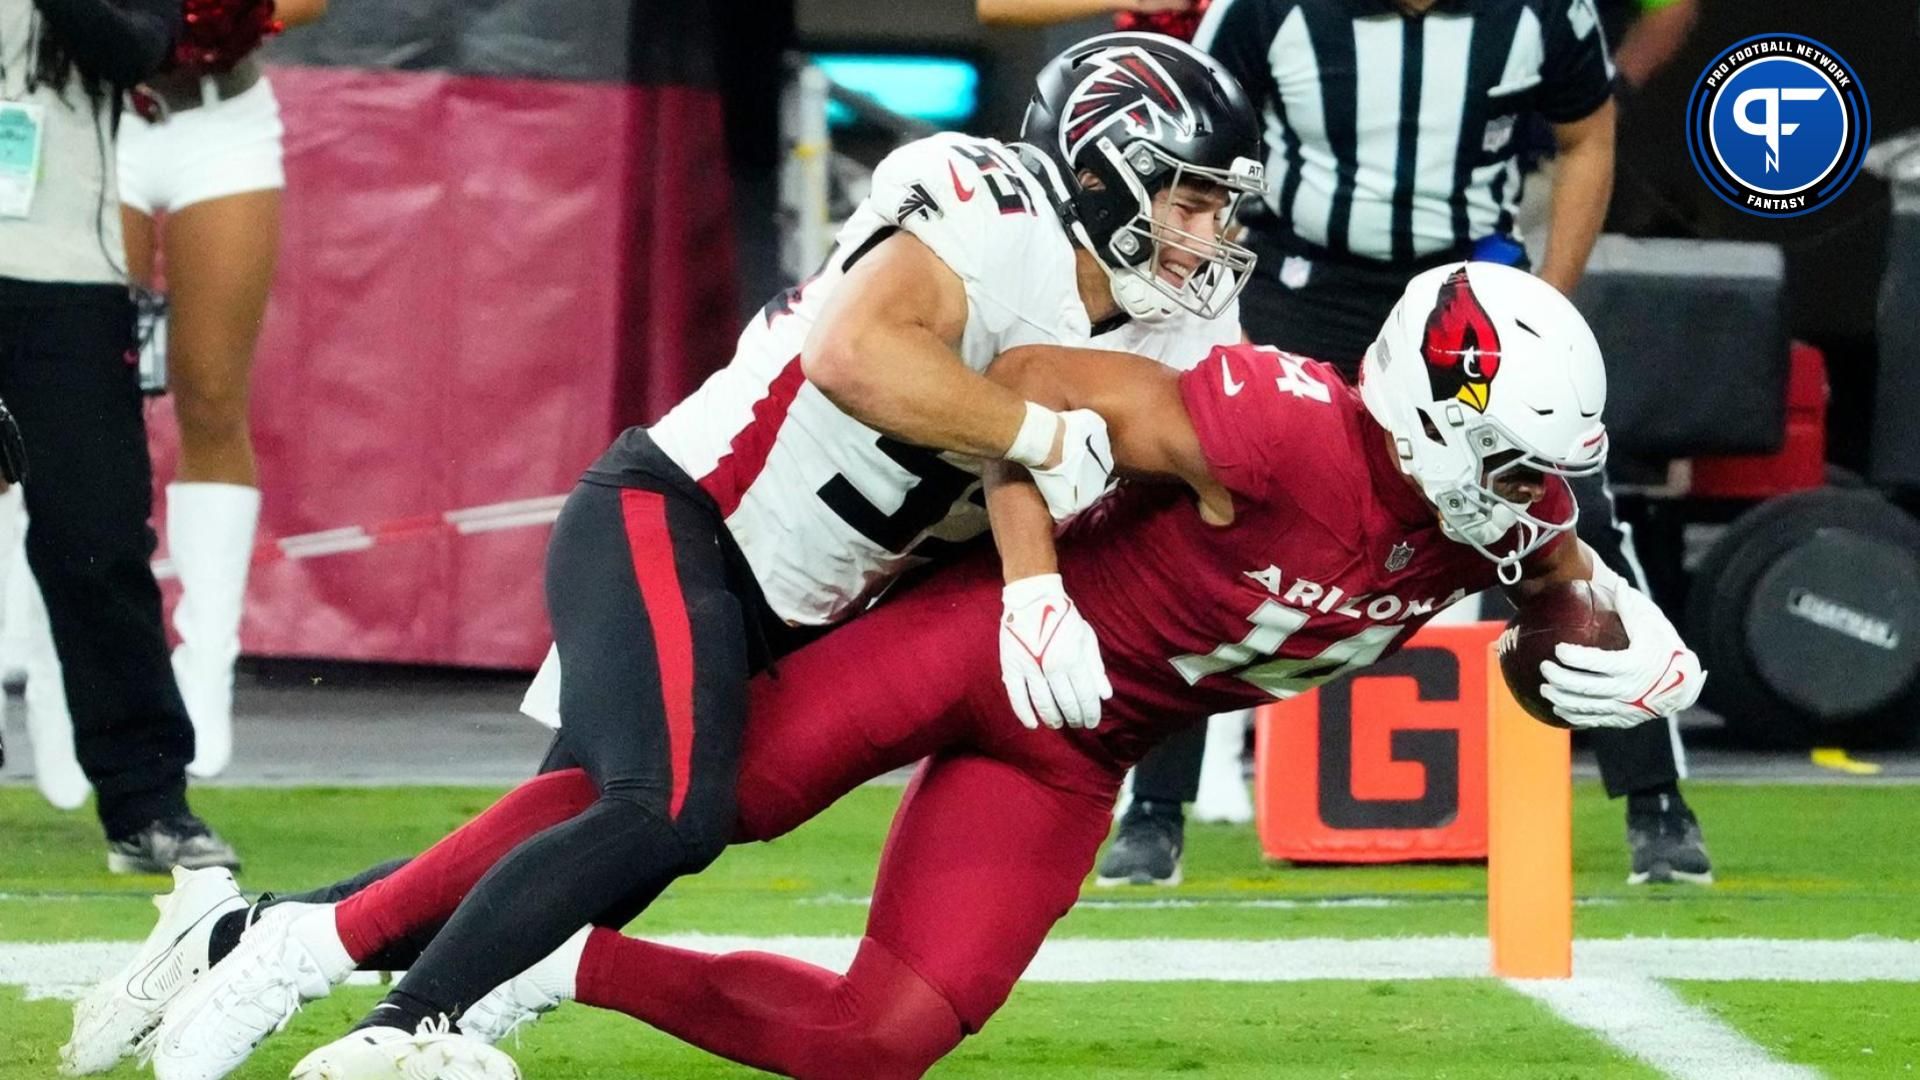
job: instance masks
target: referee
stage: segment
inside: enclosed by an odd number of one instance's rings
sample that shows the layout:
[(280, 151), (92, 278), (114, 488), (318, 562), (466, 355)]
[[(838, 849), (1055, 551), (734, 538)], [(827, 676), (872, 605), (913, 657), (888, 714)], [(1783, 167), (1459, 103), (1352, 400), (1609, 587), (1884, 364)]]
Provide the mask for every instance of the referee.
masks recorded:
[[(1262, 111), (1268, 152), (1266, 209), (1250, 217), (1248, 242), (1260, 259), (1240, 302), (1249, 339), (1334, 363), (1350, 380), (1408, 279), (1429, 267), (1469, 258), (1529, 265), (1513, 221), (1522, 186), (1519, 153), (1529, 113), (1550, 124), (1558, 149), (1548, 218), (1550, 241), (1537, 273), (1567, 294), (1577, 285), (1607, 210), (1614, 170), (1614, 74), (1594, 0), (1214, 0), (1196, 32), (1195, 44), (1224, 63)], [(1595, 750), (1609, 795), (1628, 797), (1629, 882), (1712, 880), (1696, 819), (1679, 795), (1680, 751), (1676, 732), (1666, 725), (1595, 734)], [(1183, 822), (1180, 807), (1196, 790), (1204, 733), (1200, 729), (1149, 754), (1134, 773), (1134, 800), (1098, 875), (1104, 881), (1177, 881)], [(1613, 570), (1646, 588), (1602, 477), (1573, 481), (1581, 536)]]

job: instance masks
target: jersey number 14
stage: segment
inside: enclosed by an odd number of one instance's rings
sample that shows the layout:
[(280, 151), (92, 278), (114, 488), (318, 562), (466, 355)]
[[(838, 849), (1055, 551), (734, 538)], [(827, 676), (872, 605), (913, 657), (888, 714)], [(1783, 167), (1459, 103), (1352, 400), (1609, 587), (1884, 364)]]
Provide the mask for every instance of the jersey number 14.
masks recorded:
[(1226, 673), (1249, 683), (1278, 699), (1289, 698), (1353, 670), (1373, 664), (1404, 629), (1401, 625), (1375, 624), (1331, 644), (1313, 657), (1287, 658), (1277, 656), (1290, 637), (1310, 620), (1311, 612), (1266, 599), (1247, 617), (1254, 627), (1238, 642), (1223, 643), (1207, 654), (1188, 654), (1172, 658), (1171, 664), (1190, 686), (1210, 675)]

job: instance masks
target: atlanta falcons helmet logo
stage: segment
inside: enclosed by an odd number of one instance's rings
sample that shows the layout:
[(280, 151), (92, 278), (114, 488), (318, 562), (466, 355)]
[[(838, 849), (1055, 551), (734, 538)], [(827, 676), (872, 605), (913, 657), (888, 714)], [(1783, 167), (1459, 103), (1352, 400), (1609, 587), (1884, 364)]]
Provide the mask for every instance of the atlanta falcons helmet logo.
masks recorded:
[(1156, 58), (1137, 46), (1107, 49), (1088, 60), (1095, 70), (1079, 82), (1066, 102), (1061, 133), (1061, 150), (1066, 161), (1078, 161), (1081, 149), (1117, 122), (1132, 136), (1162, 139), (1163, 130), (1185, 140), (1194, 137), (1198, 121), (1182, 90)]
[(1490, 401), (1490, 384), (1500, 366), (1501, 346), (1495, 324), (1473, 292), (1464, 266), (1453, 271), (1441, 286), (1436, 304), (1427, 317), (1421, 346), (1434, 401), (1457, 400), (1484, 414)]

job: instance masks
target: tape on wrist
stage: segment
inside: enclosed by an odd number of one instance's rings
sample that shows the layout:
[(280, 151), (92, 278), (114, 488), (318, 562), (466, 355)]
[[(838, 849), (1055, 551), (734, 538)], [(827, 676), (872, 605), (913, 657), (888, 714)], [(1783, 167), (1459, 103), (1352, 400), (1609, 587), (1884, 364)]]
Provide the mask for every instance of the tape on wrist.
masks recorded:
[(1061, 423), (1057, 413), (1028, 400), (1026, 404), (1026, 415), (1012, 444), (1004, 455), (1005, 459), (1030, 468), (1040, 468), (1050, 456), (1054, 439)]

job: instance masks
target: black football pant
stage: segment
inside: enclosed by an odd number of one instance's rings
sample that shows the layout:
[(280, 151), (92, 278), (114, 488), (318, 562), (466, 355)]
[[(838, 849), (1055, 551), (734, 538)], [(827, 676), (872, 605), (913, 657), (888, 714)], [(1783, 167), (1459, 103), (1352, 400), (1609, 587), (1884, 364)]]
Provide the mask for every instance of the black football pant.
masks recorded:
[[(370, 1021), (407, 1026), (435, 1014), (452, 1016), (556, 949), (573, 933), (611, 911), (638, 912), (675, 878), (702, 870), (723, 850), (734, 830), (734, 789), (744, 723), (748, 672), (747, 605), (735, 592), (717, 509), (664, 483), (656, 490), (583, 481), (570, 495), (554, 528), (547, 559), (547, 600), (562, 668), (561, 711), (565, 723), (554, 753), (588, 772), (600, 798), (580, 815), (525, 840), (491, 868), (427, 945)], [(336, 898), (393, 869), (391, 864), (324, 892)]]
[(149, 564), (157, 540), (151, 528), (151, 472), (137, 371), (128, 356), (134, 341), (134, 307), (125, 286), (49, 284), (0, 279), (0, 397), (18, 420), (31, 471), (23, 490), (29, 521), (26, 543), (29, 563), (44, 595), (74, 727), (76, 756), (96, 792), (99, 817), (109, 839), (125, 838), (159, 819), (187, 814), (185, 765), (194, 755), (193, 733), (169, 663), (159, 592)]
[[(1361, 266), (1322, 262), (1310, 264), (1305, 285), (1294, 289), (1280, 283), (1285, 260), (1263, 253), (1259, 267), (1241, 295), (1242, 324), (1250, 340), (1332, 363), (1351, 381), (1356, 381), (1360, 362), (1410, 278), (1425, 267)], [(1631, 729), (1595, 731), (1589, 735), (1607, 793), (1613, 798), (1677, 782), (1682, 752), (1674, 721), (1644, 723)], [(1647, 586), (1633, 553), (1630, 529), (1615, 516), (1612, 496), (1602, 475), (1573, 480), (1570, 484), (1580, 511), (1576, 532), (1612, 570), (1644, 590)], [(1133, 798), (1172, 803), (1190, 802), (1197, 792), (1206, 725), (1198, 725), (1161, 743), (1135, 767)]]

